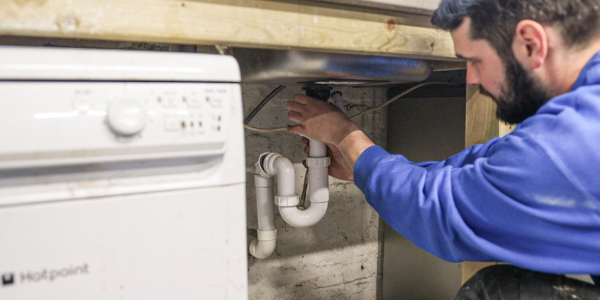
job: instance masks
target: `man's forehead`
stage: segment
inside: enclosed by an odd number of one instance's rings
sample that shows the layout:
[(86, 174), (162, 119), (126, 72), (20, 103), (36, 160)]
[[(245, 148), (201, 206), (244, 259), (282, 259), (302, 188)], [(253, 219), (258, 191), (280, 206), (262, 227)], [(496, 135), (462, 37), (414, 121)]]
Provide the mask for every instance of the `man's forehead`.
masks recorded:
[(475, 40), (471, 39), (470, 29), (471, 25), (471, 20), (469, 17), (465, 17), (460, 25), (455, 29), (450, 32), (453, 39), (454, 43), (455, 52), (457, 57), (467, 59), (471, 59), (479, 53), (485, 45), (485, 40)]

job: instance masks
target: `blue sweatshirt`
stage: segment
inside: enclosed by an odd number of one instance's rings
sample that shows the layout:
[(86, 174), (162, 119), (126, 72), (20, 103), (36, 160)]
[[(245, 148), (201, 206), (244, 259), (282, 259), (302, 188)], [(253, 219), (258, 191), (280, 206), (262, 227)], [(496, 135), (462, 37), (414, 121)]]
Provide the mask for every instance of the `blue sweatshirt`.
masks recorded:
[(468, 148), (444, 161), (436, 162), (413, 163), (401, 155), (391, 155), (379, 146), (370, 147), (359, 157), (354, 170), (355, 182), (365, 195), (368, 202), (391, 227), (425, 250), (447, 261), (503, 261), (528, 269), (553, 273), (600, 274), (600, 52), (585, 67), (570, 92), (551, 99), (507, 136)]

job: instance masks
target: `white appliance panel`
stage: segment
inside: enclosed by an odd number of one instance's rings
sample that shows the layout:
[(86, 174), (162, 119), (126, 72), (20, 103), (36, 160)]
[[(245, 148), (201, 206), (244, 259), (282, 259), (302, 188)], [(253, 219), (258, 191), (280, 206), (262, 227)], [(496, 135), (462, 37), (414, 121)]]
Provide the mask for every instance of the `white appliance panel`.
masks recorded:
[(0, 275), (13, 274), (14, 284), (0, 287), (0, 299), (145, 299), (243, 299), (247, 298), (245, 184), (237, 184), (225, 187), (196, 189), (185, 191), (157, 193), (17, 207), (12, 209), (0, 209), (0, 246)]
[[(35, 166), (59, 165), (105, 161), (218, 154), (224, 153), (229, 131), (232, 105), (240, 100), (233, 93), (238, 91), (235, 84), (201, 83), (71, 82), (0, 82), (0, 109), (5, 126), (0, 126), (0, 137), (6, 142), (0, 149), (0, 169)], [(115, 131), (111, 123), (111, 115), (115, 121), (130, 122), (140, 122), (139, 133), (124, 136)], [(124, 115), (122, 111), (115, 111), (114, 107), (124, 103), (136, 105), (136, 116)]]

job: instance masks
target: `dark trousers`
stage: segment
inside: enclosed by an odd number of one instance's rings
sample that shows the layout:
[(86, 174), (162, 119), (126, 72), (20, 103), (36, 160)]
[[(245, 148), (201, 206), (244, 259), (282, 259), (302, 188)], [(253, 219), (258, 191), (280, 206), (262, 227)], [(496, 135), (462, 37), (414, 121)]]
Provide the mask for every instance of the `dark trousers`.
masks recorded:
[(600, 287), (578, 280), (566, 277), (562, 275), (550, 274), (532, 271), (508, 265), (497, 265), (485, 268), (477, 273), (461, 287), (455, 299), (460, 300), (513, 300), (550, 299), (554, 300), (563, 299), (600, 299)]

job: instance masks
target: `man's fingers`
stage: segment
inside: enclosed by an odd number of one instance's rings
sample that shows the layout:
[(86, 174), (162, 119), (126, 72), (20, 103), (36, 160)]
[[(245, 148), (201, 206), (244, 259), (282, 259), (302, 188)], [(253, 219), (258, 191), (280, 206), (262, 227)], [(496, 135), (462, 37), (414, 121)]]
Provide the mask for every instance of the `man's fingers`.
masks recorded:
[(307, 145), (304, 148), (304, 150), (305, 154), (309, 154), (310, 148), (309, 143), (309, 139), (305, 137), (302, 137), (301, 142), (301, 143)]
[(287, 125), (287, 131), (293, 134), (297, 134), (301, 135), (304, 134), (304, 128), (300, 125), (291, 126), (293, 125)]
[(299, 103), (302, 104), (306, 104), (310, 102), (312, 98), (305, 95), (299, 94), (298, 94), (294, 96), (294, 101)]
[(304, 109), (304, 104), (302, 104), (296, 101), (289, 101), (287, 104), (287, 109), (291, 111), (295, 111), (302, 112)]
[(292, 121), (298, 123), (302, 123), (303, 119), (302, 115), (299, 113), (295, 111), (289, 111), (288, 114), (288, 118)]

